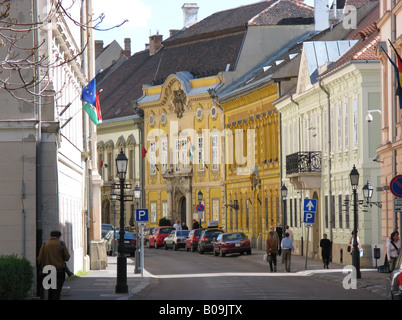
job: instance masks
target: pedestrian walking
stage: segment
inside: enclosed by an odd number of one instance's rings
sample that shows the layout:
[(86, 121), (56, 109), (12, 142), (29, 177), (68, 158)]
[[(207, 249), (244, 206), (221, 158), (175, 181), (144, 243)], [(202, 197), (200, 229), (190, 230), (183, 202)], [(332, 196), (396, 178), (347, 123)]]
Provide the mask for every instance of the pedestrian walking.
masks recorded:
[(49, 289), (48, 296), (48, 300), (60, 300), (60, 296), (61, 292), (65, 279), (65, 273), (70, 272), (66, 266), (65, 262), (69, 260), (70, 256), (69, 252), (63, 241), (60, 241), (61, 233), (60, 231), (51, 231), (50, 235), (50, 239), (41, 246), (37, 260), (42, 269), (46, 266), (55, 266), (57, 273), (57, 282), (56, 289)]
[(390, 240), (386, 245), (388, 261), (389, 265), (389, 271), (391, 272), (394, 270), (396, 261), (401, 250), (400, 240), (398, 231), (395, 231), (391, 233)]
[[(278, 256), (281, 256), (281, 249), (280, 245), (284, 234), (283, 233), (283, 229), (280, 223), (278, 223), (276, 228), (275, 229), (276, 233), (277, 232), (279, 238), (278, 241)], [(283, 261), (282, 262), (283, 264)]]
[(287, 231), (285, 234), (285, 238), (282, 239), (281, 245), (283, 257), (285, 265), (285, 268), (286, 272), (290, 272), (291, 258), (291, 253), (294, 252), (295, 248), (292, 240), (289, 236), (289, 234)]
[(267, 241), (266, 239), (266, 244), (267, 260), (270, 266), (270, 271), (272, 272), (276, 272), (277, 270), (277, 262), (278, 244), (279, 242), (277, 237), (275, 237), (275, 233), (272, 231), (270, 231), (268, 237)]
[(322, 260), (323, 258), (324, 269), (329, 269), (329, 264), (332, 246), (332, 242), (328, 239), (327, 238), (327, 234), (324, 233), (323, 235), (323, 239), (320, 240), (320, 246), (322, 249)]
[(293, 241), (294, 241), (293, 234), (291, 230), (290, 229), (289, 225), (286, 225), (285, 230), (285, 234), (287, 233), (289, 234), (289, 238)]
[(187, 223), (183, 221), (182, 224), (182, 230), (188, 230), (188, 228), (186, 224)]

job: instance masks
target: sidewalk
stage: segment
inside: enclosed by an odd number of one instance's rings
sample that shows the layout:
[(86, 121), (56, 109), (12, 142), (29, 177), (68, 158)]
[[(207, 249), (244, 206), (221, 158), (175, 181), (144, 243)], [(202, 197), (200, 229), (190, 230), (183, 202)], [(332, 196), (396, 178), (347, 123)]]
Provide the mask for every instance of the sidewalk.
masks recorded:
[(141, 277), (141, 274), (134, 274), (134, 263), (131, 259), (127, 258), (127, 274), (128, 294), (116, 294), (115, 291), (117, 272), (117, 257), (108, 257), (108, 265), (106, 270), (90, 270), (87, 275), (78, 277), (71, 280), (66, 279), (63, 288), (61, 300), (128, 300), (132, 295), (137, 293), (146, 287), (150, 281), (150, 277)]
[[(131, 259), (127, 258), (127, 281), (129, 294), (115, 294), (117, 267), (117, 257), (108, 257), (108, 266), (106, 270), (90, 270), (87, 275), (78, 277), (65, 282), (63, 289), (61, 300), (128, 300), (135, 294), (147, 287), (153, 280), (145, 270), (143, 278), (140, 274), (134, 274), (134, 263)], [(318, 260), (308, 259), (307, 264), (307, 269), (305, 269), (306, 260), (304, 256), (292, 255), (291, 266), (291, 273), (298, 273), (340, 283), (341, 283), (347, 274), (343, 272), (345, 265), (334, 263), (330, 263), (329, 269), (323, 269), (322, 261)], [(378, 273), (376, 268), (369, 269), (361, 268), (361, 279), (357, 279), (357, 287), (368, 290), (379, 295), (385, 299), (385, 285), (388, 274), (384, 273)], [(252, 260), (260, 264), (267, 264), (267, 273), (269, 269), (268, 264), (262, 260), (265, 252), (261, 250), (253, 249), (253, 254), (250, 256), (245, 255), (241, 257), (243, 259)], [(284, 267), (279, 256), (278, 263), (278, 273), (283, 272)], [(284, 272), (283, 276), (288, 275)]]

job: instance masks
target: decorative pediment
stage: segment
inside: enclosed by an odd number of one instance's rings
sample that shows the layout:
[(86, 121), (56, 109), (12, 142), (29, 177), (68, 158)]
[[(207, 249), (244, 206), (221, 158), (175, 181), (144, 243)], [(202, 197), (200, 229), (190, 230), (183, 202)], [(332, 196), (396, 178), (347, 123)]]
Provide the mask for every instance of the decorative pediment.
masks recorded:
[(175, 76), (170, 76), (166, 82), (163, 86), (161, 96), (161, 100), (162, 104), (166, 105), (167, 109), (171, 112), (175, 113), (179, 119), (182, 118), (184, 112), (190, 108), (190, 104), (185, 91), (183, 87), (183, 83)]

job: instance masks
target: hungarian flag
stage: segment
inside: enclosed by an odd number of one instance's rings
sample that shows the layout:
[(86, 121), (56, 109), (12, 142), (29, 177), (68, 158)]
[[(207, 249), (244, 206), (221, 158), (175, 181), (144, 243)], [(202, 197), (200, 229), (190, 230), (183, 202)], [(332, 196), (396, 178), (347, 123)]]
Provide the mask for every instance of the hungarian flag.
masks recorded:
[(90, 81), (90, 82), (82, 91), (81, 96), (81, 100), (86, 103), (83, 107), (83, 108), (87, 113), (94, 124), (97, 125), (102, 122), (102, 118), (99, 97), (99, 92), (96, 91), (96, 77)]
[(395, 69), (398, 80), (398, 87), (395, 95), (402, 96), (402, 59), (400, 55), (398, 53), (395, 48), (392, 44), (390, 40), (388, 39), (390, 43), (390, 44), (394, 51), (397, 57), (397, 66), (394, 67)]
[(108, 164), (103, 161), (101, 161), (100, 166), (102, 168), (108, 168)]
[[(380, 47), (387, 57), (393, 67), (394, 67), (395, 73), (397, 80), (397, 86), (396, 95), (400, 96), (399, 97), (399, 101), (400, 109), (402, 109), (402, 96), (401, 79), (402, 81), (401, 75), (402, 67), (400, 70), (398, 67), (394, 62), (388, 55), (385, 50), (381, 47)], [(392, 44), (391, 45), (393, 48)], [(399, 58), (397, 59), (400, 60)], [(398, 62), (399, 65), (399, 61)]]

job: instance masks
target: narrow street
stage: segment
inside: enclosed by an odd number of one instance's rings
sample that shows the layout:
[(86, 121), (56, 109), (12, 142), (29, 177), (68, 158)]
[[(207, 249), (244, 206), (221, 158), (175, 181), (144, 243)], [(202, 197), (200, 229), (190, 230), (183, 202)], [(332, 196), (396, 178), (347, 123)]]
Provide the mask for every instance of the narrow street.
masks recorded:
[[(133, 296), (133, 300), (233, 300), (363, 300), (383, 300), (385, 296), (362, 289), (344, 289), (342, 280), (346, 275), (342, 275), (339, 265), (333, 265), (334, 270), (320, 270), (321, 262), (317, 261), (305, 272), (304, 267), (304, 257), (293, 256), (291, 273), (285, 273), (279, 256), (278, 273), (270, 273), (268, 264), (262, 261), (262, 251), (249, 255), (229, 255), (225, 257), (216, 257), (211, 253), (202, 254), (186, 252), (182, 249), (177, 251), (146, 248), (144, 252), (145, 258), (145, 275), (151, 278), (150, 284), (143, 290)], [(368, 277), (373, 274), (372, 270), (363, 276)], [(338, 275), (337, 279), (334, 274)]]

